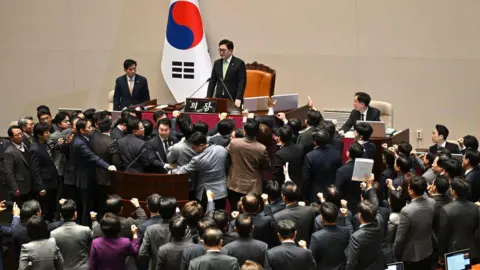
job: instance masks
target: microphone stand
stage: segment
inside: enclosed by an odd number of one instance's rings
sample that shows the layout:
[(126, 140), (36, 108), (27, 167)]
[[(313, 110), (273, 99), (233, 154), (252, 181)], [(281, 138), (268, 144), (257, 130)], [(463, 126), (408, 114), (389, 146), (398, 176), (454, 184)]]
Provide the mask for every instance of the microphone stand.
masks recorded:
[(203, 86), (207, 83), (211, 81), (211, 78), (208, 78), (202, 85), (191, 94), (188, 98), (190, 98), (195, 94), (202, 88), (203, 88)]
[(241, 108), (236, 105), (235, 102), (235, 101), (231, 95), (223, 80), (223, 78), (219, 77), (218, 78), (220, 81), (222, 85), (226, 91), (231, 100), (236, 108), (237, 108), (239, 112), (241, 112)]

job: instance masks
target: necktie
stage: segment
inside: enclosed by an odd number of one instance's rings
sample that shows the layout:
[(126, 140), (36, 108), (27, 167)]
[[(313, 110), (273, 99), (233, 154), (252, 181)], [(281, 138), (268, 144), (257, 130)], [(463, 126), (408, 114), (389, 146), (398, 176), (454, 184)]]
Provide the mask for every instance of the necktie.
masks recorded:
[(168, 145), (168, 140), (164, 140), (163, 143), (164, 141), (165, 154), (168, 154), (169, 144)]
[(223, 78), (224, 80), (228, 69), (228, 62), (229, 61), (225, 60), (223, 62)]
[(362, 121), (366, 120), (364, 118), (364, 114), (362, 112), (361, 117), (361, 121)]
[(33, 136), (30, 136), (28, 139), (31, 144), (33, 144), (34, 140), (33, 141)]
[(133, 83), (133, 79), (130, 78), (129, 81), (128, 85), (130, 93), (131, 95), (133, 92), (133, 87), (134, 87)]

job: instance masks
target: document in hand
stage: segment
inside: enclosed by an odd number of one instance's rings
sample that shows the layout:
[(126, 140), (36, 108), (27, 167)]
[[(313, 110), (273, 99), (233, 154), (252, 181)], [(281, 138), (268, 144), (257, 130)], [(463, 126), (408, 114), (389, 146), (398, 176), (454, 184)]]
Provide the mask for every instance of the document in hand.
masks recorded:
[(372, 159), (356, 158), (355, 161), (353, 173), (352, 178), (353, 181), (366, 181), (365, 175), (371, 175), (373, 167), (374, 162)]

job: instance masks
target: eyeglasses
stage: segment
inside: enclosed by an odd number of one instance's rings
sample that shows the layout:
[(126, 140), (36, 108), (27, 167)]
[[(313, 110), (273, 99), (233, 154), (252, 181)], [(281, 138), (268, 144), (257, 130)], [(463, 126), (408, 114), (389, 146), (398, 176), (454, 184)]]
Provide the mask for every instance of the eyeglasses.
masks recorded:
[(218, 51), (223, 53), (229, 51), (226, 49), (218, 49)]

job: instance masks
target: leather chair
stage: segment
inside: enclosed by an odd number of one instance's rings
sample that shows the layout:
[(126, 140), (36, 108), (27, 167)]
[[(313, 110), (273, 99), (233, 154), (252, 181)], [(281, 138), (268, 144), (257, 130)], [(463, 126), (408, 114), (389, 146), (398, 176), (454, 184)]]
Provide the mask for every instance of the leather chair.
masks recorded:
[(114, 94), (114, 90), (111, 90), (108, 95), (108, 109), (109, 111), (113, 111), (113, 102)]
[(276, 71), (273, 69), (263, 64), (261, 64), (255, 61), (254, 63), (246, 64), (247, 82), (244, 97), (274, 96), (274, 91), (276, 76)]
[(393, 128), (394, 122), (394, 120), (393, 107), (391, 103), (382, 101), (376, 101), (372, 100), (370, 103), (370, 106), (380, 110), (381, 115), (380, 118), (385, 124), (385, 127), (389, 128), (387, 127)]

